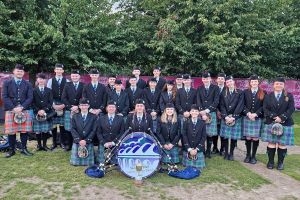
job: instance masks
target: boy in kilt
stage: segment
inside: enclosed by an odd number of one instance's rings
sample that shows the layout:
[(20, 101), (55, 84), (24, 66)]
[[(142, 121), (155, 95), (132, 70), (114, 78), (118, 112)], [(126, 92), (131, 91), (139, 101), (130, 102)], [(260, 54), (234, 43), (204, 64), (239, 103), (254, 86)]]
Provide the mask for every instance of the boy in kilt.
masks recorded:
[[(178, 163), (180, 162), (179, 157), (179, 153), (178, 142), (180, 138), (181, 134), (181, 127), (180, 119), (178, 119), (174, 104), (170, 103), (167, 103), (165, 107), (166, 107), (160, 118), (158, 123), (157, 134), (159, 140), (166, 154), (163, 154), (162, 161), (164, 163)], [(171, 160), (168, 159), (170, 158), (166, 155), (170, 156)]]
[[(23, 79), (24, 73), (24, 66), (17, 63), (13, 71), (13, 78), (4, 82), (3, 87), (2, 97), (4, 104), (5, 116), (4, 133), (8, 134), (9, 150), (5, 157), (8, 158), (15, 155), (16, 133), (20, 133), (20, 135), (22, 146), (21, 154), (28, 156), (34, 155), (27, 150), (27, 144), (28, 132), (32, 132), (32, 116), (29, 111), (29, 109), (33, 99), (33, 92), (32, 85), (28, 82)], [(18, 124), (14, 119), (15, 115), (20, 116), (22, 120)]]
[[(89, 100), (82, 98), (79, 103), (79, 107), (81, 112), (79, 113), (74, 114), (71, 121), (71, 132), (74, 139), (73, 142), (70, 161), (71, 165), (80, 166), (86, 166), (93, 165), (94, 163), (94, 146), (92, 142), (93, 139), (96, 134), (97, 124), (97, 116), (89, 112)], [(79, 153), (80, 148), (85, 148), (87, 149), (87, 153), (85, 157), (80, 156), (80, 151)]]
[[(207, 145), (205, 155), (207, 158), (211, 158), (212, 137), (217, 135), (217, 122), (216, 113), (217, 107), (219, 103), (219, 90), (217, 86), (212, 84), (211, 83), (211, 77), (209, 72), (204, 72), (202, 75), (202, 81), (204, 85), (200, 86), (197, 91), (197, 106), (198, 106), (200, 110), (200, 114), (202, 118), (206, 124), (207, 142)], [(208, 118), (210, 117), (211, 119)]]
[(205, 167), (205, 162), (204, 155), (203, 153), (205, 148), (206, 134), (206, 127), (205, 123), (201, 120), (200, 121), (199, 114), (200, 114), (199, 107), (195, 104), (194, 103), (191, 107), (190, 114), (191, 114), (191, 118), (185, 121), (183, 125), (183, 129), (182, 134), (184, 150), (183, 153), (183, 159), (182, 164), (185, 166), (190, 166), (202, 169), (203, 168)]
[(46, 79), (46, 75), (42, 73), (38, 73), (40, 74), (37, 74), (37, 86), (33, 91), (33, 100), (32, 104), (34, 116), (35, 116), (33, 120), (33, 130), (36, 134), (37, 142), (37, 150), (40, 151), (47, 151), (51, 150), (47, 147), (47, 133), (51, 131), (53, 125), (52, 124), (52, 120), (48, 118), (48, 115), (53, 112), (52, 111), (53, 97), (51, 89), (45, 87)]
[[(132, 71), (132, 77), (135, 77), (136, 79), (136, 87), (137, 87), (143, 90), (144, 89), (148, 86), (147, 85), (146, 81), (145, 81), (142, 79), (140, 77), (141, 72), (140, 67), (136, 66), (135, 66)], [(130, 77), (126, 82), (126, 87), (125, 87), (126, 89), (131, 87), (133, 85), (130, 82)]]
[(134, 113), (135, 107), (135, 101), (138, 99), (143, 99), (143, 91), (144, 89), (139, 88), (137, 85), (137, 78), (135, 76), (131, 76), (128, 81), (129, 81), (130, 86), (129, 87), (125, 89), (125, 91), (128, 95), (129, 101), (129, 113)]
[[(237, 144), (237, 140), (242, 138), (242, 121), (241, 116), (244, 106), (244, 96), (241, 90), (235, 88), (235, 83), (232, 76), (227, 76), (225, 80), (226, 80), (226, 88), (221, 95), (220, 106), (222, 118), (221, 125), (221, 131), (220, 136), (224, 138), (224, 147), (225, 151), (224, 155), (224, 159), (230, 160), (234, 160), (233, 154), (235, 148)], [(228, 155), (229, 139), (231, 139), (230, 146), (230, 152)]]
[(86, 85), (85, 86), (83, 90), (83, 95), (82, 93), (83, 98), (84, 98), (88, 99), (90, 103), (90, 107), (89, 112), (97, 116), (104, 115), (105, 111), (105, 107), (107, 99), (107, 94), (105, 86), (103, 84), (99, 83), (99, 71), (96, 69), (91, 69), (89, 73), (90, 74), (91, 82)]
[(53, 142), (51, 147), (51, 151), (57, 148), (57, 143), (58, 139), (57, 137), (59, 133), (59, 139), (62, 149), (66, 149), (65, 145), (65, 141), (64, 118), (64, 113), (65, 105), (62, 101), (62, 95), (66, 82), (70, 82), (64, 77), (63, 78), (64, 68), (63, 64), (56, 63), (54, 68), (55, 76), (51, 79), (49, 79), (46, 86), (52, 90), (53, 98), (53, 109), (56, 111), (57, 115), (52, 118), (53, 125), (54, 127), (52, 131), (52, 136)]
[[(125, 125), (123, 117), (116, 114), (116, 102), (114, 101), (108, 101), (106, 108), (107, 114), (103, 116), (100, 116), (97, 122), (97, 129), (96, 133), (99, 141), (98, 156), (98, 162), (100, 163), (104, 163), (107, 158), (104, 156), (108, 156), (103, 153), (107, 151), (110, 152), (112, 148), (116, 145), (118, 141), (123, 134), (124, 133)], [(116, 155), (117, 151), (113, 152), (111, 152), (113, 155), (111, 162), (113, 164), (117, 164), (117, 160)]]
[(64, 121), (65, 134), (66, 140), (65, 139), (66, 145), (66, 150), (71, 150), (71, 147), (73, 143), (73, 139), (70, 130), (71, 132), (71, 119), (73, 115), (73, 114), (81, 112), (79, 110), (79, 101), (82, 97), (82, 93), (84, 85), (84, 83), (80, 82), (80, 74), (79, 70), (72, 70), (71, 75), (71, 82), (67, 82), (64, 88), (62, 95), (62, 102), (65, 104)]
[[(295, 111), (293, 95), (285, 90), (285, 82), (284, 78), (276, 78), (273, 85), (274, 91), (267, 95), (266, 96), (263, 104), (263, 108), (265, 119), (265, 123), (264, 130), (261, 137), (263, 141), (268, 142), (267, 151), (269, 160), (267, 164), (268, 169), (274, 169), (274, 158), (277, 147), (278, 161), (277, 170), (283, 170), (284, 168), (283, 162), (285, 157), (287, 153), (287, 146), (294, 145), (294, 129), (293, 124), (292, 113)], [(282, 132), (276, 134), (276, 131), (272, 131), (272, 127), (275, 123), (278, 126), (282, 125)]]
[[(263, 129), (262, 127), (263, 117), (263, 102), (266, 92), (259, 88), (259, 78), (256, 74), (249, 77), (249, 88), (244, 91), (244, 108), (243, 112), (245, 116), (243, 118), (243, 135), (246, 139), (245, 143), (247, 152), (246, 157), (243, 162), (248, 163), (255, 164), (257, 163), (256, 156), (256, 152), (259, 144), (259, 140), (261, 133)], [(251, 152), (251, 147), (252, 149), (252, 155)]]
[(129, 100), (128, 95), (122, 88), (122, 81), (120, 80), (116, 80), (115, 83), (115, 90), (114, 90), (109, 93), (108, 94), (108, 101), (112, 101), (116, 102), (116, 106), (117, 110), (116, 109), (116, 114), (124, 118), (125, 121), (129, 111)]
[(158, 90), (157, 87), (157, 83), (155, 78), (152, 78), (148, 81), (149, 87), (144, 89), (143, 94), (143, 99), (145, 100), (145, 104), (146, 112), (151, 115), (152, 119), (152, 124), (153, 130), (152, 130), (155, 134), (157, 131), (157, 119), (160, 114), (159, 103), (160, 96), (161, 94), (161, 90)]
[[(219, 101), (216, 113), (217, 115), (217, 133), (219, 134), (212, 137), (213, 141), (213, 147), (212, 154), (216, 154), (218, 153), (221, 155), (219, 156), (224, 156), (224, 137), (223, 139), (220, 135), (221, 120), (222, 118), (220, 110), (220, 97), (223, 91), (224, 89), (225, 91), (225, 77), (226, 77), (225, 73), (219, 73), (217, 76), (216, 82), (217, 82), (219, 98)], [(220, 150), (218, 148), (218, 137), (220, 136), (221, 143)]]

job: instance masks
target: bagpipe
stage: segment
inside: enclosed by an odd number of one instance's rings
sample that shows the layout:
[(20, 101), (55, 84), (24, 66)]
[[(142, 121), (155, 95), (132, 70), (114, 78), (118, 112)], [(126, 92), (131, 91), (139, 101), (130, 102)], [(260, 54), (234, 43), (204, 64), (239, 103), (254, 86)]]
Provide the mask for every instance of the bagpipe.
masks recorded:
[(179, 170), (176, 164), (172, 160), (169, 154), (165, 151), (163, 147), (155, 135), (150, 128), (147, 131), (149, 134), (142, 132), (136, 132), (128, 133), (133, 129), (131, 127), (122, 134), (113, 148), (106, 152), (105, 161), (102, 163), (88, 167), (85, 171), (85, 174), (91, 177), (96, 178), (102, 178), (107, 173), (108, 169), (116, 164), (108, 164), (117, 151), (118, 164), (121, 171), (124, 174), (128, 177), (141, 180), (141, 179), (146, 178), (152, 175), (159, 170), (160, 163), (161, 157), (161, 152), (166, 155), (170, 163), (168, 163), (168, 175), (173, 177), (187, 179), (191, 179), (196, 177), (200, 175), (200, 170), (192, 167), (188, 167), (183, 170)]

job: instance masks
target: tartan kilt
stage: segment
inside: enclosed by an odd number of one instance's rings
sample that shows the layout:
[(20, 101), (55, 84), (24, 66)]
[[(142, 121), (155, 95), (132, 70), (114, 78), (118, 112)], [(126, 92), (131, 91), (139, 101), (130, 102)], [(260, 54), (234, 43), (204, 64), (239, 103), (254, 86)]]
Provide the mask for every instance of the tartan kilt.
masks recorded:
[(58, 117), (56, 116), (52, 118), (53, 126), (59, 124), (59, 125), (64, 126), (64, 116), (60, 116)]
[[(165, 150), (167, 149), (162, 150), (162, 151), (166, 152), (161, 154), (163, 154), (162, 158), (162, 162), (165, 163), (171, 163), (172, 160), (173, 163), (178, 163), (180, 162), (179, 157), (179, 148), (176, 146), (172, 146), (174, 147), (170, 150)], [(170, 156), (171, 160), (171, 161), (168, 158), (166, 154), (168, 154)]]
[(78, 155), (78, 147), (81, 145), (74, 143), (73, 143), (72, 147), (70, 163), (71, 165), (80, 166), (89, 166), (94, 164), (94, 149), (93, 144), (87, 144), (86, 146), (88, 150), (89, 153), (87, 158), (79, 158)]
[(205, 166), (205, 161), (203, 152), (198, 152), (197, 154), (197, 158), (198, 156), (197, 160), (188, 160), (187, 158), (187, 154), (188, 152), (187, 151), (183, 151), (183, 157), (182, 164), (186, 167), (190, 166), (198, 168), (204, 168)]
[(260, 137), (263, 130), (263, 125), (262, 127), (263, 120), (259, 118), (254, 121), (252, 121), (247, 117), (243, 117), (243, 136), (247, 137), (258, 138)]
[(33, 115), (32, 110), (24, 110), (23, 113), (24, 113), (26, 117), (26, 121), (24, 123), (20, 124), (15, 123), (14, 120), (14, 113), (11, 111), (6, 111), (5, 114), (5, 118), (4, 133), (7, 134), (14, 134), (18, 132), (24, 133), (27, 132), (32, 132), (32, 117)]
[(71, 111), (65, 111), (64, 114), (64, 126), (65, 130), (70, 131), (71, 131)]
[(212, 112), (214, 113), (210, 113), (211, 115), (212, 120), (210, 124), (206, 124), (206, 130), (207, 136), (211, 137), (212, 136), (218, 135), (217, 126), (217, 121), (216, 112)]
[(46, 132), (44, 133), (51, 131), (52, 129), (52, 120), (41, 121), (37, 121), (34, 117), (33, 122), (33, 132), (37, 133)]
[(281, 145), (286, 145), (293, 146), (294, 144), (294, 127), (292, 126), (283, 126), (283, 134), (280, 136), (273, 135), (271, 132), (271, 128), (273, 124), (265, 124), (264, 126), (264, 130), (261, 136), (262, 141), (272, 143), (277, 143)]
[(241, 139), (242, 135), (242, 119), (240, 118), (238, 119), (237, 119), (234, 126), (230, 126), (232, 127), (226, 125), (225, 120), (222, 119), (221, 124), (220, 136), (225, 138), (226, 139), (234, 139), (236, 140)]

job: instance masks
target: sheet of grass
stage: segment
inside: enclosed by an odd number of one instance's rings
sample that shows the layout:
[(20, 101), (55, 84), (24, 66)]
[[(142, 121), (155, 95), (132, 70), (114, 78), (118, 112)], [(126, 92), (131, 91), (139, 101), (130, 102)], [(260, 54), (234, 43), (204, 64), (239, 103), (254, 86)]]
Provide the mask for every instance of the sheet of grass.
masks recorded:
[[(133, 180), (125, 176), (118, 170), (113, 170), (107, 173), (103, 179), (94, 179), (87, 177), (84, 173), (85, 167), (78, 167), (70, 166), (69, 161), (70, 154), (62, 151), (55, 152), (38, 152), (32, 157), (26, 157), (19, 154), (8, 159), (4, 158), (0, 158), (2, 173), (0, 173), (0, 180), (1, 184), (0, 189), (5, 190), (5, 199), (16, 199), (30, 197), (36, 197), (36, 199), (41, 199), (41, 197), (49, 199), (56, 199), (62, 196), (66, 198), (71, 198), (79, 192), (79, 188), (84, 188), (93, 185), (101, 187), (116, 188), (125, 196), (134, 197), (139, 189), (133, 185)], [(268, 183), (268, 181), (244, 167), (236, 161), (232, 162), (223, 160), (222, 157), (217, 156), (207, 161), (207, 167), (203, 172), (200, 177), (192, 180), (182, 180), (171, 177), (164, 173), (156, 173), (151, 177), (146, 179), (145, 183), (148, 186), (143, 188), (144, 192), (154, 193), (159, 193), (160, 197), (165, 199), (167, 195), (162, 188), (165, 187), (180, 186), (184, 187), (193, 186), (197, 186), (201, 184), (208, 184), (219, 183), (228, 184), (235, 188), (240, 189), (249, 190)], [(8, 190), (3, 186), (9, 186), (10, 184), (15, 185)]]
[[(300, 181), (300, 155), (295, 154), (289, 155), (289, 154), (285, 157), (284, 164), (284, 170), (281, 171), (281, 172), (290, 176), (299, 181)], [(258, 160), (266, 164), (268, 161), (268, 156), (265, 154), (261, 154), (259, 155), (258, 156)], [(277, 153), (275, 156), (275, 167), (276, 169), (277, 159)], [(275, 168), (274, 170), (276, 170)]]
[(296, 145), (300, 146), (300, 111), (296, 111), (298, 112), (294, 112), (293, 117), (293, 118), (295, 125), (294, 124), (295, 132), (295, 145)]

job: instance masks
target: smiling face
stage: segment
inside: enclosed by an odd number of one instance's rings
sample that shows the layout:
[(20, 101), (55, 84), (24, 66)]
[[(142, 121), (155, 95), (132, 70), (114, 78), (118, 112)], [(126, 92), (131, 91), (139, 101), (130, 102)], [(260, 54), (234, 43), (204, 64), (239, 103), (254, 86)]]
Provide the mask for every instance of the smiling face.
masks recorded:
[(90, 74), (91, 81), (94, 82), (98, 82), (99, 76), (99, 74)]
[(109, 77), (108, 80), (108, 84), (112, 86), (116, 85), (115, 84), (116, 78), (114, 77)]
[(132, 72), (133, 75), (137, 77), (139, 77), (141, 72), (139, 71), (141, 70), (136, 69), (135, 68)]
[(57, 77), (58, 76), (62, 76), (64, 72), (63, 68), (57, 67), (55, 67), (54, 71)]
[(80, 75), (78, 74), (71, 74), (71, 78), (72, 82), (76, 82), (75, 83), (79, 82), (80, 78)]
[(185, 87), (190, 87), (191, 85), (192, 80), (190, 79), (183, 79), (183, 83)]
[(110, 114), (114, 114), (116, 111), (116, 105), (107, 105), (107, 113)]
[(191, 109), (190, 114), (192, 118), (197, 118), (198, 117), (200, 112), (198, 111), (200, 110), (195, 109)]
[(211, 77), (206, 77), (208, 78), (202, 78), (202, 81), (205, 86), (210, 85), (211, 81)]
[(143, 113), (145, 109), (145, 108), (144, 104), (136, 104), (135, 107), (135, 111), (138, 113)]
[(250, 84), (249, 82), (251, 88), (256, 89), (258, 88), (259, 82), (258, 80), (250, 80)]
[(161, 73), (161, 71), (157, 69), (154, 69), (153, 72), (154, 77), (159, 77)]
[(46, 81), (45, 79), (41, 78), (37, 78), (37, 82), (39, 86), (44, 86)]
[(88, 112), (89, 106), (89, 104), (79, 104), (79, 107), (82, 113), (83, 111), (84, 113)]
[(219, 86), (224, 86), (225, 80), (225, 78), (223, 77), (218, 77), (216, 81)]
[(230, 89), (234, 89), (234, 83), (235, 83), (233, 79), (228, 79), (230, 80), (226, 80), (226, 86)]
[(22, 79), (22, 77), (23, 77), (25, 72), (23, 71), (25, 70), (15, 69), (13, 71), (14, 76), (18, 79)]
[(175, 109), (173, 108), (166, 108), (166, 115), (169, 116), (173, 116)]
[(274, 91), (278, 92), (282, 92), (283, 88), (284, 89), (285, 84), (286, 83), (282, 82), (275, 81), (273, 85)]

